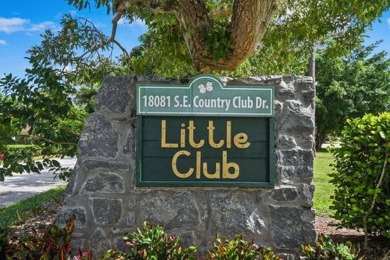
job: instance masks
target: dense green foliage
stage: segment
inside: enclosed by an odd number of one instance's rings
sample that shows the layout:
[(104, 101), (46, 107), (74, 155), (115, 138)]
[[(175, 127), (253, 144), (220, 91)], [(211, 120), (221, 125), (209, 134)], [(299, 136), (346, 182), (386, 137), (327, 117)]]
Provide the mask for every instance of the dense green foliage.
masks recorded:
[(106, 252), (103, 259), (149, 259), (153, 260), (164, 259), (195, 259), (195, 253), (197, 249), (195, 246), (186, 247), (182, 247), (179, 237), (167, 234), (161, 226), (156, 226), (148, 225), (145, 221), (142, 228), (142, 231), (139, 227), (131, 234), (125, 235), (123, 239), (129, 249), (128, 253), (113, 249)]
[[(48, 30), (42, 35), (43, 39), (40, 45), (34, 46), (28, 51), (31, 69), (27, 69), (24, 78), (18, 78), (9, 74), (0, 79), (0, 181), (13, 173), (32, 172), (40, 173), (44, 169), (48, 169), (63, 179), (69, 178), (70, 169), (62, 168), (56, 160), (50, 159), (54, 156), (75, 156), (77, 152), (77, 143), (85, 120), (88, 114), (94, 111), (94, 98), (105, 74), (113, 73), (120, 74), (127, 67), (120, 67), (109, 59), (100, 55), (99, 51), (106, 51), (111, 48), (104, 43), (108, 40), (90, 21), (82, 18), (75, 18), (65, 15), (61, 22), (63, 28), (58, 34)], [(31, 144), (21, 149), (12, 149), (13, 144)], [(37, 157), (44, 159), (37, 161)]]
[(350, 228), (363, 228), (367, 234), (381, 235), (386, 237), (390, 237), (390, 148), (390, 113), (386, 112), (376, 116), (370, 114), (366, 115), (361, 118), (356, 118), (348, 121), (342, 132), (341, 139), (342, 144), (340, 148), (336, 148), (332, 150), (335, 158), (334, 168), (335, 172), (331, 174), (332, 182), (335, 186), (335, 194), (333, 198), (333, 208), (336, 211), (334, 217), (339, 220), (342, 226)]
[[(42, 64), (38, 57), (31, 56), (30, 61), (33, 67), (27, 70), (26, 79), (21, 79), (14, 77), (10, 74), (0, 80), (0, 124), (0, 153), (4, 154), (0, 169), (0, 180), (13, 173), (32, 172), (39, 172), (46, 168), (48, 168), (65, 180), (69, 174), (69, 169), (62, 169), (57, 161), (49, 158), (56, 155), (67, 156), (75, 156), (78, 139), (87, 114), (82, 110), (74, 106), (70, 97), (75, 91), (73, 87), (61, 78), (57, 70), (53, 69), (47, 64)], [(10, 144), (31, 144), (20, 149), (16, 149)], [(38, 155), (44, 158), (40, 161), (34, 160)]]
[(373, 53), (378, 43), (367, 47), (361, 47), (350, 54), (342, 57), (333, 57), (324, 52), (319, 53), (316, 64), (316, 80), (318, 81), (317, 90), (316, 113), (316, 143), (319, 148), (329, 134), (335, 136), (340, 134), (347, 118), (362, 117), (364, 114), (371, 113), (375, 114), (390, 110), (390, 60), (385, 52)]
[(325, 235), (320, 235), (317, 242), (314, 246), (309, 244), (301, 246), (301, 256), (308, 260), (329, 259), (342, 259), (349, 260), (360, 259), (358, 255), (359, 251), (359, 248), (355, 246), (349, 241), (345, 243), (335, 243), (329, 236)]
[(216, 241), (213, 246), (212, 250), (208, 251), (207, 259), (211, 259), (222, 260), (226, 259), (245, 260), (255, 259), (278, 260), (282, 258), (279, 255), (275, 254), (271, 248), (265, 248), (257, 246), (253, 241), (250, 242), (246, 240), (240, 235), (236, 235), (234, 239), (230, 240), (227, 239), (223, 241), (217, 234)]
[[(11, 231), (0, 227), (0, 255), (1, 259), (67, 259), (69, 254), (71, 253), (71, 237), (74, 227), (74, 220), (70, 220), (63, 229), (55, 224), (42, 225), (37, 230), (33, 230), (30, 232), (24, 232), (20, 235), (12, 235), (7, 232)], [(1, 239), (2, 235), (8, 238), (6, 239)]]

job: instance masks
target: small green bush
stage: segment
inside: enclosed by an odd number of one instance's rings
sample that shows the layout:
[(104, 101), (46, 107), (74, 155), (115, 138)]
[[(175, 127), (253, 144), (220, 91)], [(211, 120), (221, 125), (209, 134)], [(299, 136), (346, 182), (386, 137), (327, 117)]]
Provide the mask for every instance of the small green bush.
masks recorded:
[(345, 243), (335, 243), (331, 238), (326, 235), (320, 235), (316, 244), (314, 247), (311, 245), (301, 245), (301, 251), (300, 256), (305, 257), (303, 258), (308, 260), (327, 259), (339, 259), (350, 260), (359, 259), (358, 257), (359, 249), (356, 247), (349, 241)]
[(187, 248), (181, 246), (179, 237), (171, 236), (165, 233), (163, 227), (148, 225), (145, 221), (142, 228), (142, 231), (139, 227), (131, 234), (125, 235), (123, 239), (128, 247), (128, 252), (124, 252), (119, 250), (113, 249), (107, 251), (102, 259), (146, 259), (150, 260), (171, 259), (195, 259), (195, 253), (197, 249), (194, 245)]
[(212, 250), (208, 252), (207, 259), (226, 260), (247, 260), (256, 259), (273, 260), (277, 260), (282, 259), (277, 255), (269, 248), (258, 247), (253, 241), (249, 242), (243, 239), (241, 235), (236, 235), (233, 240), (227, 240), (223, 241), (217, 234), (216, 240), (216, 244), (215, 242)]
[(330, 149), (335, 158), (334, 167), (335, 171), (330, 174), (332, 178), (331, 182), (335, 185), (335, 193), (332, 207), (335, 211), (334, 217), (339, 220), (342, 226), (349, 228), (363, 228), (366, 234), (366, 240), (368, 234), (381, 235), (386, 237), (390, 237), (390, 148), (390, 113), (386, 112), (376, 116), (370, 114), (363, 117), (351, 120), (347, 120), (347, 123), (342, 132), (341, 141), (341, 147)]

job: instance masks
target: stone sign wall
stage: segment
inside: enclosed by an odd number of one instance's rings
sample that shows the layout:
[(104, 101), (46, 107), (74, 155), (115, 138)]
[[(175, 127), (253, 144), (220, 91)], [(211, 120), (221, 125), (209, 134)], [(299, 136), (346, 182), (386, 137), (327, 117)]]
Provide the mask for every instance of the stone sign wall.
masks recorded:
[(66, 219), (76, 215), (75, 230), (73, 236), (74, 247), (93, 251), (95, 256), (103, 255), (104, 251), (115, 246), (123, 250), (122, 236), (127, 232), (131, 232), (145, 221), (155, 224), (163, 225), (168, 233), (180, 236), (187, 245), (196, 245), (202, 250), (210, 248), (217, 233), (226, 238), (234, 238), (234, 234), (241, 234), (248, 240), (254, 239), (259, 246), (272, 247), (276, 252), (293, 253), (300, 249), (300, 245), (310, 240), (315, 241), (314, 213), (311, 209), (314, 189), (312, 182), (314, 152), (314, 101), (315, 93), (312, 77), (271, 76), (242, 79), (221, 78), (226, 85), (273, 85), (275, 89), (275, 133), (276, 155), (276, 176), (274, 188), (198, 187), (135, 187), (136, 166), (135, 134), (137, 125), (135, 91), (137, 83), (176, 83), (150, 77), (106, 77), (96, 100), (96, 112), (89, 116), (79, 142), (78, 150), (79, 154), (73, 175), (67, 189), (65, 203), (58, 217), (59, 224), (64, 224)]

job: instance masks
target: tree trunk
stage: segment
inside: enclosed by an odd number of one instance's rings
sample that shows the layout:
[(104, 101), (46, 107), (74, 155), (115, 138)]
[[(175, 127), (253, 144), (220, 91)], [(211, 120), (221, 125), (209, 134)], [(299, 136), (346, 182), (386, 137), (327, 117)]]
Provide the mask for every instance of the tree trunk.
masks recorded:
[[(181, 31), (195, 67), (200, 72), (211, 72), (216, 70), (221, 71), (226, 70), (231, 71), (235, 69), (251, 55), (256, 49), (256, 47), (261, 41), (274, 12), (277, 8), (277, 0), (234, 0), (234, 2), (232, 10), (223, 10), (223, 16), (226, 21), (224, 32), (216, 30), (212, 16), (205, 4), (205, 0), (168, 0), (164, 1), (146, 0), (141, 1), (131, 0), (122, 1), (122, 2), (115, 7), (116, 12), (116, 16), (113, 21), (114, 29), (119, 20), (128, 8), (141, 7), (146, 8), (154, 14), (173, 12), (177, 18)], [(215, 59), (215, 55), (211, 50), (216, 46), (210, 46), (208, 39), (214, 37), (217, 32), (226, 37), (227, 44), (219, 51), (223, 53), (224, 58)]]
[(212, 34), (214, 25), (206, 6), (202, 0), (183, 0), (177, 7), (175, 13), (180, 25), (186, 43), (194, 63), (196, 69), (201, 72), (210, 72), (214, 70), (226, 70), (230, 71), (235, 69), (255, 51), (257, 46), (262, 39), (269, 23), (276, 8), (277, 0), (235, 0), (231, 17), (231, 22), (226, 28), (226, 34), (231, 44), (231, 48), (226, 51), (226, 58), (220, 58), (216, 61), (213, 54), (209, 52), (205, 37)]

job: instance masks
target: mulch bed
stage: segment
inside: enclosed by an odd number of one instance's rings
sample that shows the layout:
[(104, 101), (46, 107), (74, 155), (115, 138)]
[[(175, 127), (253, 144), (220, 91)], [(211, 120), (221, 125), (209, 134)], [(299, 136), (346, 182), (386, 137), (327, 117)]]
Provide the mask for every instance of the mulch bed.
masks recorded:
[(350, 229), (342, 228), (337, 228), (337, 222), (335, 219), (327, 217), (319, 217), (317, 216), (315, 220), (316, 229), (319, 234), (326, 234), (330, 236), (334, 241), (340, 243), (344, 243), (350, 241), (354, 244), (359, 246), (361, 249), (360, 255), (364, 256), (364, 259), (368, 259), (383, 260), (390, 259), (390, 240), (382, 237), (370, 237), (368, 249), (363, 250), (364, 232)]

